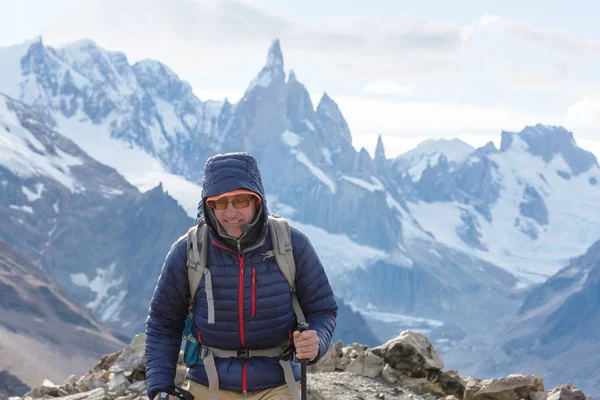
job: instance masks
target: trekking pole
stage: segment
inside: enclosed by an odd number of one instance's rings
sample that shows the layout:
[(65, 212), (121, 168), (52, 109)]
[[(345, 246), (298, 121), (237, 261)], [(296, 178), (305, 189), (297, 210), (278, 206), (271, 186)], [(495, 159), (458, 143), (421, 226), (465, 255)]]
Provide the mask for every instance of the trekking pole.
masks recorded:
[[(307, 365), (308, 359), (300, 359), (301, 365), (301, 400), (307, 400)], [(308, 323), (304, 322), (298, 324), (298, 331), (301, 332), (308, 330)]]

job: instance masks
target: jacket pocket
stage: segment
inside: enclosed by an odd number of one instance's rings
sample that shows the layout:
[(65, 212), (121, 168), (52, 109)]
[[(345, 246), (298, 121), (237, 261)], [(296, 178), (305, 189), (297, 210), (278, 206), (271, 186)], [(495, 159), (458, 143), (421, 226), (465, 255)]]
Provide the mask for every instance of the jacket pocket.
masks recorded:
[(252, 317), (256, 316), (255, 315), (256, 309), (256, 269), (252, 267)]

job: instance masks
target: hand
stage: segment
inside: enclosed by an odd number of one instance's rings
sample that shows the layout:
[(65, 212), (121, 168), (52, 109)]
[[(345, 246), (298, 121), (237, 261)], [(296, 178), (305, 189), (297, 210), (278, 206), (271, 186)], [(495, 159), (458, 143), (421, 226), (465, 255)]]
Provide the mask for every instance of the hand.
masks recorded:
[(307, 330), (303, 332), (295, 331), (293, 335), (294, 337), (294, 343), (296, 350), (296, 358), (301, 359), (307, 359), (310, 361), (314, 360), (317, 357), (319, 349), (319, 339), (316, 330)]

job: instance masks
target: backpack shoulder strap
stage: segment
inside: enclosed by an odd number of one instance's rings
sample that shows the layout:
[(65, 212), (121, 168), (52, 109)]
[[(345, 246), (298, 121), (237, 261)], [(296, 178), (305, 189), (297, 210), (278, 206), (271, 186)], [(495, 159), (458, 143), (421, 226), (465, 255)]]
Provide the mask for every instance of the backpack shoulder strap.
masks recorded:
[(306, 323), (304, 314), (299, 304), (297, 297), (295, 284), (296, 268), (291, 240), (291, 229), (286, 219), (280, 217), (269, 216), (269, 226), (273, 248), (273, 252), (277, 263), (281, 271), (290, 285), (292, 290), (293, 306), (298, 323)]
[(205, 273), (207, 254), (207, 248), (206, 244), (208, 239), (208, 229), (202, 220), (198, 225), (194, 226), (188, 230), (187, 237), (187, 258), (188, 276), (190, 291), (190, 304), (189, 308), (190, 314), (193, 307), (195, 294), (202, 278)]

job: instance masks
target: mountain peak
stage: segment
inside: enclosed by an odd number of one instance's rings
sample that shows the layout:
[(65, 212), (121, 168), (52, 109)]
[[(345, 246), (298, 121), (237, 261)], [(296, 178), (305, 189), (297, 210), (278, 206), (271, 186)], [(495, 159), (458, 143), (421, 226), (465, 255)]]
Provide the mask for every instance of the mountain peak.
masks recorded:
[(499, 152), (495, 145), (492, 141), (489, 141), (483, 146), (477, 149), (477, 151), (485, 155), (490, 154), (497, 153)]
[(598, 165), (596, 157), (592, 153), (578, 147), (571, 132), (560, 126), (551, 126), (540, 124), (533, 126), (526, 126), (521, 132), (517, 133), (503, 131), (501, 142), (500, 151), (503, 152), (510, 150), (525, 151), (533, 155), (540, 157), (547, 163), (551, 161), (556, 155), (561, 155), (576, 175), (587, 170), (594, 165)]
[(457, 138), (452, 139), (428, 139), (418, 144), (416, 148), (409, 151), (399, 156), (398, 159), (408, 159), (416, 161), (423, 159), (423, 158), (436, 156), (442, 153), (449, 162), (460, 163), (474, 151), (474, 148), (468, 144)]
[(319, 104), (324, 103), (324, 104), (331, 103), (335, 103), (327, 93), (328, 92), (324, 92), (321, 99)]
[(324, 93), (317, 107), (317, 114), (321, 121), (330, 131), (335, 132), (351, 143), (352, 143), (352, 139), (349, 128), (338, 106), (332, 98), (326, 93)]
[(290, 71), (288, 77), (288, 83), (297, 82), (298, 82), (295, 73), (293, 69), (291, 70)]
[(42, 36), (38, 35), (27, 41), (26, 42), (22, 44), (28, 46), (33, 45), (44, 45)]
[(384, 146), (382, 141), (382, 137), (380, 134), (378, 137), (375, 153), (375, 161), (385, 160), (386, 159)]
[(81, 48), (79, 49), (91, 47), (98, 48), (98, 47), (97, 43), (93, 40), (88, 38), (83, 38), (70, 43), (64, 46), (61, 47), (64, 48)]
[(283, 58), (280, 46), (279, 40), (275, 39), (270, 46), (267, 57), (267, 62), (258, 75), (250, 84), (244, 97), (255, 88), (258, 87), (269, 88), (272, 84), (276, 84), (279, 87), (285, 85), (285, 74), (283, 68)]
[(267, 62), (266, 67), (283, 69), (283, 57), (280, 45), (279, 39), (274, 39), (269, 49), (267, 58)]
[(159, 75), (177, 79), (179, 79), (174, 71), (164, 64), (158, 61), (149, 59), (145, 59), (135, 63), (133, 66), (134, 70), (139, 73), (151, 73), (155, 75)]

